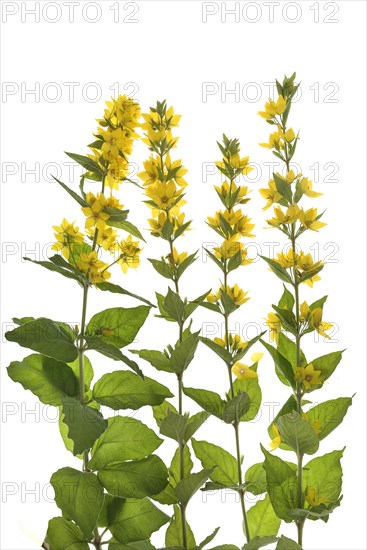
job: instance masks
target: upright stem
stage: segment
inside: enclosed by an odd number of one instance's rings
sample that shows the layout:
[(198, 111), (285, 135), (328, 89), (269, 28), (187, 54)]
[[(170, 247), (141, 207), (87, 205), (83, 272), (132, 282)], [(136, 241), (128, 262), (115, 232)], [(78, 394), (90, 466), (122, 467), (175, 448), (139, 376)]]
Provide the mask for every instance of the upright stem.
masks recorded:
[[(79, 397), (81, 405), (85, 405), (84, 368), (84, 347), (85, 343), (84, 339), (85, 335), (86, 319), (87, 304), (88, 292), (88, 284), (85, 284), (83, 290), (83, 297), (82, 314), (79, 344), (78, 348), (79, 368)], [(88, 471), (89, 453), (87, 449), (83, 453), (83, 471)]]
[[(180, 502), (180, 506), (182, 529), (182, 534), (183, 546), (186, 550), (188, 547), (187, 534), (186, 511), (186, 506)], [(179, 410), (179, 414), (182, 415), (183, 413), (183, 375), (182, 373), (177, 376), (178, 380), (178, 390)], [(181, 442), (179, 445), (180, 478), (180, 480), (184, 479), (185, 474), (184, 469), (184, 452), (185, 444)], [(183, 339), (183, 324), (182, 320), (179, 324), (179, 342), (181, 343)], [(175, 275), (174, 280), (176, 293), (179, 294), (179, 287), (177, 278)], [(173, 243), (170, 239), (170, 250), (172, 259), (173, 261)]]
[[(236, 416), (233, 424), (235, 432), (236, 449), (236, 453), (238, 472), (239, 493), (242, 513), (244, 530), (247, 542), (251, 540), (247, 518), (245, 503), (245, 493), (242, 487), (242, 483), (241, 454), (240, 446), (239, 427), (239, 421), (236, 410)], [(225, 345), (228, 352), (229, 350), (229, 335), (228, 316), (227, 312), (224, 312), (225, 332)], [(231, 369), (232, 365), (227, 364), (230, 386), (230, 393), (232, 400), (235, 396), (235, 395)], [(227, 284), (228, 273), (227, 270), (227, 266), (225, 266), (224, 275), (224, 287), (226, 290)]]

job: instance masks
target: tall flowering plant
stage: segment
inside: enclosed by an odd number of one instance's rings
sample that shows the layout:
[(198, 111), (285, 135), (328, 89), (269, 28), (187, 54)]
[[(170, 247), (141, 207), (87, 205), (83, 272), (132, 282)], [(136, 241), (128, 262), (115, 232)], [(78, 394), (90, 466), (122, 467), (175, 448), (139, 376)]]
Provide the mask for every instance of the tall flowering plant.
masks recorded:
[(179, 160), (171, 160), (172, 150), (176, 147), (178, 138), (172, 136), (172, 131), (178, 124), (180, 118), (164, 101), (159, 103), (144, 116), (145, 141), (151, 153), (144, 165), (144, 170), (139, 175), (142, 180), (146, 196), (146, 203), (150, 210), (152, 217), (148, 219), (152, 235), (162, 240), (165, 244), (166, 250), (160, 259), (149, 259), (153, 267), (163, 277), (171, 282), (166, 295), (156, 293), (160, 317), (168, 322), (177, 324), (178, 338), (174, 344), (169, 344), (163, 351), (142, 349), (136, 352), (158, 370), (174, 374), (177, 380), (177, 404), (167, 401), (152, 408), (161, 434), (176, 441), (178, 446), (169, 468), (169, 483), (165, 490), (154, 497), (159, 503), (174, 505), (174, 513), (165, 536), (166, 547), (183, 550), (206, 547), (213, 540), (219, 528), (198, 544), (187, 520), (187, 507), (191, 498), (209, 478), (214, 469), (214, 465), (205, 467), (199, 472), (192, 472), (194, 466), (189, 444), (191, 442), (195, 449), (196, 444), (192, 437), (208, 418), (210, 412), (204, 411), (191, 415), (184, 411), (184, 395), (191, 395), (190, 391), (184, 387), (184, 373), (194, 358), (199, 341), (199, 331), (192, 331), (192, 315), (198, 306), (203, 304), (207, 296), (208, 292), (191, 301), (181, 295), (180, 280), (187, 268), (196, 260), (197, 252), (191, 254), (178, 248), (177, 241), (190, 227), (192, 221), (185, 221), (185, 214), (181, 209), (185, 205), (184, 194), (187, 183), (184, 177), (187, 171)]
[[(82, 288), (81, 325), (73, 326), (46, 318), (21, 317), (13, 320), (17, 327), (6, 333), (7, 339), (35, 352), (21, 360), (12, 362), (8, 368), (10, 378), (38, 397), (42, 403), (58, 407), (60, 414), (60, 432), (66, 448), (81, 460), (81, 469), (63, 467), (51, 476), (56, 503), (63, 514), (50, 520), (43, 548), (51, 550), (102, 548), (102, 544), (116, 545), (136, 544), (146, 539), (168, 521), (169, 517), (156, 507), (148, 497), (164, 490), (168, 483), (168, 472), (162, 460), (152, 453), (163, 441), (143, 423), (129, 416), (105, 416), (105, 407), (108, 413), (128, 409), (136, 410), (145, 405), (159, 405), (172, 394), (166, 387), (143, 375), (137, 364), (120, 350), (132, 343), (147, 317), (152, 306), (148, 301), (111, 282), (112, 268), (117, 263), (124, 273), (139, 266), (141, 249), (139, 240), (141, 233), (127, 218), (129, 214), (115, 194), (121, 183), (128, 179), (130, 157), (140, 124), (140, 109), (138, 104), (125, 96), (108, 102), (87, 156), (67, 154), (84, 168), (78, 192), (55, 180), (78, 204), (84, 217), (84, 229), (65, 219), (54, 228), (56, 241), (52, 248), (58, 253), (44, 261), (33, 262), (76, 283)], [(95, 313), (87, 322), (88, 293), (92, 289), (115, 294), (117, 300), (126, 295), (141, 301), (144, 305), (126, 308), (118, 306)], [(131, 370), (114, 370), (93, 383), (94, 374), (89, 355), (92, 351), (126, 366)]]
[(295, 453), (297, 463), (287, 462), (263, 449), (265, 457), (264, 467), (269, 495), (274, 509), (278, 517), (288, 523), (295, 522), (297, 529), (298, 545), (302, 548), (304, 527), (307, 520), (321, 520), (326, 522), (334, 509), (341, 504), (342, 472), (341, 461), (344, 449), (333, 451), (304, 463), (305, 455), (315, 455), (321, 443), (342, 421), (353, 400), (348, 396), (314, 404), (310, 401), (315, 391), (321, 390), (342, 359), (342, 351), (337, 351), (320, 356), (310, 361), (306, 359), (304, 345), (307, 335), (317, 333), (327, 340), (332, 324), (324, 320), (323, 312), (327, 295), (309, 304), (301, 295), (305, 284), (312, 288), (320, 279), (319, 273), (325, 268), (322, 261), (314, 261), (311, 254), (303, 249), (299, 242), (304, 234), (310, 231), (317, 232), (324, 227), (323, 214), (313, 206), (304, 205), (309, 199), (313, 200), (322, 195), (313, 189), (312, 181), (305, 176), (292, 170), (292, 162), (299, 140), (299, 134), (287, 125), (297, 87), (294, 74), (276, 85), (279, 96), (276, 101), (270, 100), (259, 114), (276, 130), (270, 134), (269, 142), (260, 145), (269, 149), (284, 165), (283, 173), (274, 173), (266, 188), (259, 190), (266, 202), (264, 211), (273, 206), (273, 216), (266, 221), (269, 226), (285, 235), (289, 244), (287, 252), (278, 253), (277, 258), (264, 258), (271, 270), (283, 283), (284, 291), (278, 303), (268, 315), (266, 322), (270, 331), (270, 340), (274, 345), (262, 342), (272, 357), (279, 380), (291, 389), (291, 395), (269, 427), (272, 451), (278, 448)]

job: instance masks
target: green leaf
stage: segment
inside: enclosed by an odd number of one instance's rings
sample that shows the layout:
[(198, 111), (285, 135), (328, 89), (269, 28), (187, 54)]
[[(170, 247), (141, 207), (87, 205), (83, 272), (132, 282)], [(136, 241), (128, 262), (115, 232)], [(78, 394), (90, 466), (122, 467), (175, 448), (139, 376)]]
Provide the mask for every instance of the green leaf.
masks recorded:
[(265, 493), (267, 489), (266, 480), (266, 473), (263, 467), (263, 463), (256, 463), (249, 468), (246, 472), (245, 477), (245, 483), (246, 491), (250, 492), (255, 495), (259, 495)]
[(221, 302), (224, 310), (227, 315), (229, 315), (238, 309), (239, 307), (225, 291), (221, 290)]
[(49, 520), (46, 538), (46, 540), (49, 546), (50, 550), (89, 550), (89, 546), (86, 538), (78, 526), (62, 517), (56, 517)]
[(102, 291), (107, 291), (116, 294), (126, 295), (134, 298), (145, 303), (146, 304), (151, 307), (156, 307), (150, 301), (123, 288), (118, 285), (112, 283), (106, 282), (102, 282), (104, 283), (98, 283), (94, 286), (98, 289)]
[[(249, 379), (242, 380), (236, 379), (234, 382), (234, 389), (237, 396), (240, 392), (244, 392), (248, 395), (249, 401), (249, 406), (247, 411), (240, 418), (240, 422), (250, 421), (254, 419), (257, 415), (259, 411), (261, 404), (262, 398), (262, 394), (258, 378), (247, 378)], [(251, 366), (250, 369), (256, 371), (257, 369), (257, 364)]]
[(319, 439), (315, 430), (309, 422), (304, 420), (297, 412), (293, 411), (282, 416), (277, 421), (277, 425), (279, 429), (281, 436), (285, 443), (295, 450), (297, 454), (314, 454), (319, 449)]
[(209, 535), (198, 545), (197, 546), (197, 550), (200, 550), (210, 543), (215, 537), (220, 529), (220, 527), (218, 527)]
[(250, 400), (248, 394), (241, 391), (239, 391), (236, 396), (228, 401), (225, 405), (223, 413), (223, 421), (229, 424), (237, 421), (242, 418), (249, 409), (250, 405)]
[(225, 403), (218, 394), (209, 390), (190, 388), (184, 388), (183, 390), (184, 394), (192, 399), (207, 412), (217, 417), (222, 420), (223, 418)]
[(74, 160), (84, 168), (88, 171), (99, 174), (102, 174), (102, 170), (98, 164), (90, 158), (89, 157), (76, 154), (67, 152), (65, 152), (67, 156)]
[(147, 456), (157, 449), (161, 444), (163, 440), (158, 437), (153, 431), (140, 421), (129, 416), (125, 417), (119, 416), (108, 418), (108, 427), (95, 443), (92, 452), (92, 457), (89, 463), (89, 467), (93, 470), (98, 470), (114, 462), (118, 462), (128, 460), (134, 460), (143, 458)]
[(313, 366), (315, 371), (317, 370), (321, 371), (320, 380), (323, 382), (331, 376), (341, 360), (343, 351), (336, 351), (323, 356), (317, 358), (312, 361)]
[(87, 202), (65, 184), (56, 178), (57, 177), (52, 176), (55, 181), (77, 202), (78, 202), (80, 206), (84, 207), (88, 206)]
[(196, 258), (197, 252), (196, 252), (192, 254), (187, 256), (179, 265), (176, 270), (176, 275), (178, 281), (185, 271), (192, 263), (196, 261), (197, 257)]
[(203, 468), (210, 469), (215, 468), (210, 475), (210, 479), (214, 482), (227, 486), (238, 485), (238, 467), (236, 459), (229, 453), (225, 450), (218, 446), (204, 441), (199, 441), (192, 439), (192, 445), (196, 456), (200, 461), (203, 467)]
[(151, 350), (144, 349), (140, 350), (128, 350), (132, 353), (139, 355), (139, 357), (149, 362), (152, 366), (158, 370), (168, 372), (172, 372), (170, 358), (165, 355), (165, 354), (161, 352), (156, 350)]
[(264, 341), (265, 340), (260, 339), (261, 342), (269, 352), (273, 359), (279, 379), (285, 384), (290, 386), (295, 389), (296, 387), (296, 383), (293, 369), (291, 364), (279, 351), (269, 344)]
[(160, 433), (165, 436), (175, 440), (179, 443), (183, 443), (184, 439), (188, 421), (188, 417), (186, 415), (184, 416), (170, 410), (168, 410), (167, 415), (162, 421), (160, 427)]
[(175, 492), (180, 502), (181, 503), (186, 506), (192, 497), (200, 488), (209, 477), (212, 472), (213, 472), (214, 468), (209, 469), (204, 469), (197, 473), (190, 474), (185, 478), (181, 480), (175, 488)]
[(210, 414), (205, 411), (200, 411), (202, 412), (197, 413), (189, 418), (188, 420), (186, 429), (185, 434), (185, 440), (186, 442), (190, 440), (191, 438), (207, 419), (209, 418)]
[(326, 504), (337, 502), (340, 497), (342, 486), (342, 468), (340, 462), (345, 449), (334, 451), (313, 459), (304, 466), (303, 477), (303, 485), (304, 489), (309, 488), (313, 489), (317, 500), (322, 499), (326, 499)]
[(92, 447), (94, 443), (107, 427), (107, 422), (99, 411), (88, 406), (80, 404), (77, 400), (69, 397), (62, 397), (64, 419), (63, 421), (68, 427), (68, 436), (74, 443), (73, 455), (76, 455)]
[[(175, 487), (179, 483), (181, 479), (180, 466), (180, 450), (181, 449), (177, 448), (173, 457), (169, 471), (171, 478), (172, 483)], [(183, 466), (184, 478), (190, 475), (193, 467), (193, 463), (191, 459), (191, 455), (189, 447), (185, 444), (183, 452)]]
[(135, 410), (147, 405), (160, 405), (166, 398), (174, 396), (165, 386), (146, 376), (143, 381), (139, 376), (128, 371), (115, 371), (104, 375), (95, 384), (93, 390), (93, 398), (99, 403), (115, 410), (124, 409), (131, 409)]
[(268, 545), (277, 541), (277, 537), (273, 536), (266, 536), (264, 537), (256, 537), (252, 539), (249, 543), (245, 544), (242, 548), (242, 550), (258, 550), (258, 549)]
[(167, 415), (169, 410), (175, 413), (179, 413), (176, 409), (173, 404), (172, 404), (167, 401), (163, 401), (162, 404), (155, 406), (152, 407), (153, 415), (159, 428), (166, 417)]
[[(94, 374), (93, 368), (89, 359), (85, 354), (84, 356), (84, 381), (85, 391), (89, 390)], [(67, 365), (72, 369), (79, 385), (79, 377), (80, 373), (79, 358), (75, 360)]]
[(115, 346), (106, 342), (100, 338), (90, 336), (92, 337), (85, 337), (86, 342), (88, 350), (93, 350), (97, 351), (103, 355), (117, 361), (121, 361), (123, 362), (142, 378), (144, 378), (143, 374), (141, 370), (137, 364), (132, 360), (126, 356)]
[(283, 285), (284, 289), (284, 291), (282, 296), (278, 304), (278, 307), (284, 309), (288, 309), (286, 310), (292, 311), (294, 304), (295, 300), (293, 295), (292, 294), (287, 288), (285, 285)]
[(50, 257), (50, 261), (36, 261), (26, 257), (22, 258), (26, 261), (29, 261), (35, 264), (40, 265), (50, 271), (59, 273), (65, 277), (76, 281), (81, 284), (84, 279), (83, 275), (79, 271), (75, 269), (71, 269), (71, 266), (67, 268), (61, 267), (52, 262), (57, 258), (61, 258), (61, 256), (57, 255)]
[(173, 291), (169, 288), (166, 296), (164, 300), (164, 307), (165, 311), (169, 314), (169, 316), (177, 322), (182, 323), (184, 316), (184, 305), (179, 295)]
[(292, 203), (292, 189), (291, 185), (287, 183), (284, 179), (280, 177), (275, 173), (273, 173), (273, 178), (278, 192), (286, 199), (288, 203)]
[(170, 358), (171, 366), (172, 371), (177, 374), (182, 374), (186, 370), (193, 359), (196, 350), (199, 342), (199, 336), (200, 331), (191, 334), (175, 347)]
[(110, 539), (109, 543), (108, 550), (156, 550), (155, 547), (151, 544), (149, 540), (139, 541), (129, 544), (122, 544), (116, 541), (116, 539)]
[(302, 550), (301, 546), (300, 546), (294, 541), (282, 535), (278, 541), (276, 548), (276, 550)]
[(170, 483), (168, 483), (164, 490), (157, 494), (158, 495), (153, 495), (151, 498), (156, 501), (160, 503), (160, 504), (171, 505), (177, 504), (178, 500), (175, 494), (173, 485)]
[(139, 230), (134, 224), (129, 221), (126, 220), (117, 222), (118, 221), (113, 221), (107, 220), (107, 224), (112, 226), (123, 230), (139, 239), (140, 239), (144, 242), (146, 242), (142, 234)]
[[(290, 362), (295, 373), (297, 365), (297, 349), (296, 344), (283, 333), (279, 333), (279, 341), (277, 347), (278, 352)], [(306, 367), (307, 361), (303, 352), (300, 349), (300, 365), (297, 366)]]
[[(165, 543), (167, 547), (183, 547), (182, 520), (181, 513), (179, 507), (175, 505), (174, 510), (174, 515), (166, 532)], [(194, 535), (189, 525), (187, 523), (187, 545), (190, 550), (196, 547)]]
[(251, 538), (258, 537), (277, 535), (281, 521), (276, 515), (270, 500), (269, 495), (266, 495), (264, 499), (258, 501), (248, 510), (247, 515), (249, 530)]
[(127, 543), (149, 539), (152, 533), (156, 531), (171, 519), (160, 510), (147, 498), (139, 500), (126, 500), (115, 498), (110, 504), (108, 509), (109, 529), (113, 536), (121, 543)]
[(40, 318), (28, 322), (12, 330), (5, 333), (5, 337), (9, 341), (18, 343), (20, 346), (28, 348), (58, 360), (66, 362), (72, 362), (77, 358), (78, 352), (74, 342), (76, 336), (67, 324), (55, 322), (46, 318)]
[(61, 510), (64, 516), (69, 518), (77, 524), (89, 540), (93, 538), (93, 531), (97, 524), (98, 517), (103, 505), (104, 498), (103, 489), (95, 474), (87, 472), (82, 472), (70, 467), (66, 467), (59, 470), (53, 474), (50, 481), (55, 493), (55, 500), (57, 505)]
[(110, 495), (126, 498), (130, 498), (139, 499), (157, 494), (164, 490), (168, 482), (168, 474), (167, 469), (162, 460), (157, 455), (150, 455), (146, 458), (125, 462), (111, 463), (98, 471), (98, 478)]
[(331, 400), (319, 404), (307, 411), (307, 418), (311, 424), (318, 421), (318, 427), (320, 430), (318, 437), (320, 441), (330, 434), (343, 420), (347, 412), (349, 407), (352, 403), (352, 398), (339, 398)]
[(297, 329), (296, 320), (295, 316), (293, 312), (288, 310), (289, 309), (282, 309), (275, 305), (271, 305), (276, 312), (279, 318), (284, 329), (292, 333), (292, 334), (296, 334)]
[(86, 333), (87, 336), (97, 336), (102, 341), (115, 346), (121, 348), (133, 342), (137, 334), (144, 323), (149, 313), (150, 308), (147, 306), (139, 306), (135, 308), (113, 308), (107, 309), (93, 316), (87, 326)]
[(280, 458), (271, 454), (261, 446), (261, 448), (265, 456), (263, 467), (266, 473), (267, 484), (267, 488), (269, 496), (275, 512), (278, 517), (288, 523), (292, 521), (287, 511), (294, 509), (297, 505), (297, 476), (295, 471), (285, 462)]
[(19, 382), (25, 390), (30, 390), (33, 394), (37, 396), (42, 403), (56, 406), (61, 405), (62, 398), (68, 396), (72, 397), (78, 394), (79, 390), (77, 380), (71, 368), (67, 364), (43, 355), (31, 354), (23, 359), (21, 362), (15, 361), (11, 363), (7, 369), (9, 377), (15, 382)]
[(165, 261), (161, 260), (152, 259), (148, 259), (151, 263), (156, 271), (162, 276), (168, 279), (173, 280), (173, 271)]
[(288, 283), (292, 283), (292, 280), (286, 269), (282, 267), (279, 263), (272, 259), (264, 257), (265, 256), (259, 256), (266, 261), (275, 275), (284, 282)]
[(223, 347), (217, 344), (212, 340), (208, 338), (204, 337), (201, 337), (200, 340), (219, 356), (225, 363), (230, 364), (232, 361), (232, 357), (230, 353)]

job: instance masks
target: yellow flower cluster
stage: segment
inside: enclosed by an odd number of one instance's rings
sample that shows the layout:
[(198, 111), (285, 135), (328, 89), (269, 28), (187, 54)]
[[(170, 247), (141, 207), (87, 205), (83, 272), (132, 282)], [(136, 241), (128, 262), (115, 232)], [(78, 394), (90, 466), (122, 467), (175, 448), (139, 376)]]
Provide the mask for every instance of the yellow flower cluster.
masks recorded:
[[(182, 235), (189, 226), (190, 222), (185, 222), (185, 214), (180, 210), (186, 202), (183, 198), (183, 192), (188, 183), (184, 177), (188, 171), (182, 164), (181, 160), (172, 160), (171, 151), (177, 144), (178, 138), (172, 136), (172, 129), (177, 127), (181, 116), (174, 113), (173, 107), (167, 107), (166, 101), (158, 102), (155, 108), (151, 107), (149, 113), (142, 115), (144, 120), (142, 127), (145, 132), (144, 142), (148, 145), (151, 152), (149, 159), (144, 162), (144, 170), (138, 173), (138, 177), (142, 180), (147, 198), (146, 203), (151, 210), (152, 216), (148, 221), (152, 235), (159, 237), (163, 235), (173, 242), (178, 235)], [(171, 264), (179, 265), (187, 256), (186, 252), (179, 254), (175, 249), (168, 259)]]
[[(275, 261), (280, 265), (286, 269), (296, 269), (297, 276), (301, 277), (302, 273), (306, 273), (312, 276), (304, 281), (308, 286), (312, 287), (314, 283), (320, 280), (320, 276), (316, 274), (322, 267), (324, 265), (322, 261), (314, 262), (312, 255), (309, 253), (305, 253), (301, 251), (298, 253), (289, 248), (286, 253), (278, 253)], [(311, 274), (315, 273), (315, 275)]]
[[(104, 118), (99, 120), (99, 126), (95, 135), (96, 141), (90, 145), (92, 152), (88, 157), (73, 156), (88, 170), (82, 177), (82, 184), (85, 180), (101, 182), (102, 191), (96, 194), (91, 192), (83, 193), (84, 205), (81, 209), (85, 217), (85, 233), (80, 232), (78, 227), (64, 219), (60, 226), (54, 226), (56, 242), (51, 248), (61, 253), (71, 266), (85, 276), (90, 283), (97, 284), (109, 279), (111, 275), (107, 268), (118, 262), (124, 273), (139, 266), (141, 249), (139, 241), (134, 241), (130, 234), (124, 239), (118, 236), (118, 232), (114, 227), (119, 228), (126, 218), (127, 214), (119, 200), (112, 193), (126, 177), (128, 173), (128, 155), (132, 153), (133, 140), (139, 137), (134, 130), (139, 126), (140, 108), (138, 104), (124, 95), (115, 100), (107, 101)], [(109, 262), (103, 261), (100, 256), (106, 251), (115, 257)], [(109, 196), (104, 195), (106, 186), (110, 188)]]

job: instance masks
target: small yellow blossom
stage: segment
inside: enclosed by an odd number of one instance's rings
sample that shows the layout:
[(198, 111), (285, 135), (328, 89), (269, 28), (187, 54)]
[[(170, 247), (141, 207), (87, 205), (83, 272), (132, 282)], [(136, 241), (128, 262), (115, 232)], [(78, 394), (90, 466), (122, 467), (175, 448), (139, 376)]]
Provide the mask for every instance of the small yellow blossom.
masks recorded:
[(236, 377), (238, 380), (242, 380), (258, 378), (258, 375), (256, 371), (252, 370), (249, 366), (239, 362), (237, 362), (233, 365), (232, 370), (232, 372)]
[(223, 285), (220, 290), (229, 296), (229, 298), (233, 301), (235, 305), (239, 306), (242, 305), (248, 301), (251, 298), (247, 297), (248, 292), (243, 291), (238, 285), (238, 284), (233, 285), (232, 287), (228, 285), (224, 288)]
[(265, 111), (259, 111), (258, 114), (266, 120), (272, 120), (276, 115), (280, 115), (284, 113), (287, 104), (285, 99), (280, 95), (275, 103), (275, 101), (271, 99), (265, 104)]
[(306, 496), (306, 500), (310, 506), (320, 506), (320, 504), (327, 504), (328, 500), (326, 497), (320, 497), (317, 493), (317, 491), (315, 487), (308, 487), (307, 489)]
[(130, 234), (126, 239), (121, 241), (118, 245), (118, 251), (120, 255), (118, 262), (122, 269), (123, 273), (127, 273), (128, 269), (136, 269), (140, 264), (140, 256), (141, 250), (139, 241), (133, 241)]
[(79, 243), (83, 243), (83, 234), (79, 232), (79, 228), (75, 226), (75, 222), (70, 223), (64, 218), (60, 226), (52, 226), (55, 231), (55, 237), (57, 242), (52, 245), (52, 249), (56, 251), (60, 251), (64, 257), (68, 260), (69, 258), (71, 249), (73, 244)]
[(259, 191), (262, 196), (267, 202), (265, 206), (263, 208), (264, 211), (268, 209), (272, 204), (279, 202), (280, 199), (281, 201), (282, 196), (277, 190), (275, 182), (273, 179), (270, 179), (268, 184), (268, 188), (264, 188), (259, 190)]
[(317, 209), (316, 208), (312, 208), (305, 211), (301, 210), (299, 214), (299, 218), (303, 226), (307, 229), (314, 230), (312, 231), (317, 231), (323, 227), (327, 225), (327, 224), (316, 219), (318, 215), (317, 213)]
[(283, 224), (288, 224), (295, 223), (299, 219), (301, 210), (296, 204), (288, 207), (285, 212), (278, 206), (274, 207), (274, 212), (275, 216), (269, 220), (267, 220), (268, 224), (276, 227)]
[[(238, 334), (229, 334), (228, 337), (228, 347), (230, 352), (233, 353), (240, 350), (245, 348), (248, 346), (248, 342), (242, 340), (241, 336)], [(226, 347), (226, 343), (224, 339), (216, 337), (215, 339), (214, 337), (214, 342), (218, 345), (224, 348)]]
[(273, 438), (269, 445), (272, 451), (276, 450), (280, 445), (282, 441), (282, 439), (277, 426), (274, 424), (273, 423), (272, 430), (273, 434)]
[(177, 251), (175, 247), (174, 246), (173, 251), (170, 255), (169, 253), (169, 259), (170, 263), (174, 266), (178, 266), (179, 265), (187, 258), (188, 254), (187, 252), (182, 252), (180, 255)]
[(319, 380), (321, 373), (319, 370), (315, 370), (313, 364), (311, 363), (304, 368), (302, 367), (296, 367), (295, 379), (303, 384), (303, 387), (307, 390), (311, 389), (313, 386), (322, 384), (322, 381)]
[(264, 354), (265, 353), (259, 352), (254, 352), (251, 356), (251, 360), (254, 364), (255, 363), (259, 362), (262, 358)]
[(271, 342), (275, 341), (277, 345), (278, 344), (279, 338), (279, 336), (281, 332), (281, 323), (279, 317), (275, 314), (276, 313), (270, 312), (267, 319), (265, 319), (265, 323), (269, 328), (270, 336), (270, 340)]
[(276, 261), (283, 267), (286, 268), (290, 268), (295, 266), (298, 262), (299, 255), (292, 250), (294, 249), (288, 249), (286, 253), (279, 253), (278, 252)]
[(317, 308), (311, 312), (311, 323), (318, 333), (324, 337), (330, 339), (330, 336), (327, 335), (325, 331), (329, 330), (333, 328), (333, 324), (323, 321), (322, 320), (323, 311), (322, 308)]
[(302, 178), (300, 182), (301, 187), (304, 194), (309, 197), (311, 198), (315, 198), (320, 196), (323, 194), (313, 191), (312, 187), (313, 187), (312, 181), (307, 178)]

